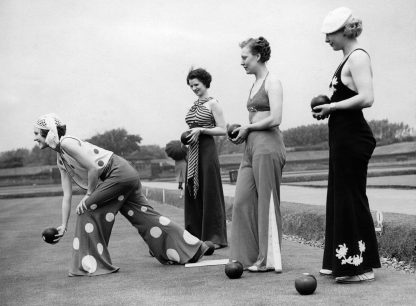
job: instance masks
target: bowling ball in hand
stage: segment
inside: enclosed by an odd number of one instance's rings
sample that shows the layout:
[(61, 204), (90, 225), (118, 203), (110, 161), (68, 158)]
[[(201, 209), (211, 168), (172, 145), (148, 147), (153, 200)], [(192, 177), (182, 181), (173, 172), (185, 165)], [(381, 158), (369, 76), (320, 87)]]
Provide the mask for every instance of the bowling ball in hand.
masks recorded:
[(42, 232), (42, 237), (44, 241), (50, 244), (55, 244), (59, 241), (53, 241), (58, 238), (54, 236), (59, 234), (58, 229), (51, 227), (46, 229)]
[(184, 145), (188, 145), (189, 143), (189, 139), (187, 138), (191, 132), (190, 130), (186, 131), (181, 134), (181, 141)]
[(298, 292), (302, 295), (308, 295), (314, 293), (317, 287), (317, 282), (316, 278), (312, 275), (308, 273), (304, 273), (303, 275), (295, 279), (295, 287)]
[(231, 279), (236, 279), (240, 278), (243, 273), (243, 266), (240, 262), (236, 261), (231, 261), (225, 265), (225, 274)]
[(239, 124), (233, 124), (229, 125), (227, 129), (227, 133), (229, 138), (234, 139), (236, 136), (237, 138), (238, 133), (237, 131), (233, 133), (233, 130), (239, 127), (241, 127), (241, 125)]
[(210, 241), (205, 241), (204, 243), (208, 246), (208, 250), (206, 251), (204, 255), (207, 256), (209, 256), (213, 254), (215, 250), (215, 246), (214, 243), (213, 243)]
[(325, 95), (318, 95), (318, 96), (313, 98), (311, 101), (311, 105), (312, 111), (314, 107), (317, 106), (325, 104), (327, 104), (331, 103), (330, 99)]

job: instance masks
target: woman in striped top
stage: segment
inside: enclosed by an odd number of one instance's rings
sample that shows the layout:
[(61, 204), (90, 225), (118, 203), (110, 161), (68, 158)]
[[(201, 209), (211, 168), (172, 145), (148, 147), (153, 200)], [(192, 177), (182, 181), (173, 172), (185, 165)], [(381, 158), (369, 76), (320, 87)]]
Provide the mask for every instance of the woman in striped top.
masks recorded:
[(212, 241), (216, 248), (227, 247), (226, 221), (224, 198), (221, 179), (219, 163), (215, 142), (213, 136), (222, 136), (226, 133), (224, 116), (220, 105), (217, 100), (211, 97), (208, 92), (212, 78), (210, 74), (205, 70), (201, 68), (189, 71), (187, 78), (187, 83), (198, 98), (187, 114), (185, 120), (190, 129), (188, 158), (187, 177), (185, 187), (185, 228), (191, 233), (197, 237), (206, 241)]

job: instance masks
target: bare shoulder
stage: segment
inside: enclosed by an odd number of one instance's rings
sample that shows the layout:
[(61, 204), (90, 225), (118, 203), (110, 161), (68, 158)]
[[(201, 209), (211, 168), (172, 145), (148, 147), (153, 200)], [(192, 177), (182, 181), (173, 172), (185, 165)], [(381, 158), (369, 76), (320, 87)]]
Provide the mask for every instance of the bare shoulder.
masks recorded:
[(270, 73), (266, 80), (265, 84), (265, 88), (267, 92), (270, 89), (276, 89), (280, 90), (282, 89), (282, 85), (281, 81), (277, 75), (273, 73)]
[(221, 108), (219, 101), (215, 98), (211, 99), (208, 103), (210, 104), (208, 104), (210, 109), (213, 110), (220, 110)]
[(355, 50), (350, 56), (348, 60), (349, 64), (353, 66), (362, 65), (370, 65), (371, 63), (370, 58), (368, 53), (363, 50)]

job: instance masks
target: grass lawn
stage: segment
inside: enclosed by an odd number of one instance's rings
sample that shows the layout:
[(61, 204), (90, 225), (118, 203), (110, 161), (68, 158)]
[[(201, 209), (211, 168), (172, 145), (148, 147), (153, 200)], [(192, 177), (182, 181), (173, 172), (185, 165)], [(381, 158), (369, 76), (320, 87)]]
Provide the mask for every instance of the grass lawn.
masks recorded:
[[(283, 241), (283, 255), (284, 271), (281, 275), (273, 272), (261, 274), (253, 274), (245, 272), (242, 278), (237, 280), (228, 280), (223, 271), (223, 266), (188, 268), (181, 266), (163, 266), (148, 254), (147, 247), (137, 233), (121, 215), (117, 216), (109, 248), (114, 263), (120, 267), (120, 272), (110, 275), (95, 277), (67, 277), (67, 264), (70, 259), (75, 218), (71, 219), (69, 231), (62, 241), (56, 245), (49, 245), (43, 242), (40, 234), (43, 229), (60, 223), (60, 197), (55, 197), (0, 200), (0, 256), (1, 282), (0, 297), (1, 305), (210, 305), (274, 305), (278, 304), (297, 305), (307, 304), (318, 305), (351, 304), (360, 305), (389, 305), (393, 304), (408, 305), (414, 303), (414, 291), (416, 287), (416, 276), (378, 268), (375, 282), (356, 285), (339, 285), (329, 278), (318, 276), (318, 288), (315, 294), (310, 296), (301, 296), (294, 290), (294, 279), (303, 272), (309, 272), (317, 275), (323, 254), (321, 249), (288, 241)], [(183, 210), (172, 206), (153, 203), (157, 210), (183, 225)], [(207, 259), (227, 258), (228, 249), (223, 249)], [(74, 205), (81, 197), (76, 195), (73, 200)]]

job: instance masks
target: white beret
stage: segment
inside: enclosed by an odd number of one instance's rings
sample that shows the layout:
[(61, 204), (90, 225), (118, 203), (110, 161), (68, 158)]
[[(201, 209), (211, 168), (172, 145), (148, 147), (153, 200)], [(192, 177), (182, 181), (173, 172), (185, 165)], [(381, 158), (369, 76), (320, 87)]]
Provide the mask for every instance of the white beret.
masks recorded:
[(348, 8), (344, 7), (339, 7), (328, 13), (328, 14), (325, 18), (322, 25), (321, 30), (323, 33), (328, 34), (335, 32), (340, 29), (345, 25), (352, 15), (352, 11)]

